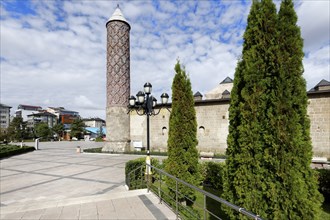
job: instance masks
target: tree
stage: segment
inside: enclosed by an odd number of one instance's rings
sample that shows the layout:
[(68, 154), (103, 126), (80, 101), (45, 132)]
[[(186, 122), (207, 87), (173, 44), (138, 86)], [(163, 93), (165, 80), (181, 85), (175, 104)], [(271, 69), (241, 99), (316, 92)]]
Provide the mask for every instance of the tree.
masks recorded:
[(7, 129), (4, 128), (0, 128), (0, 142), (2, 142), (7, 143), (9, 139), (8, 133)]
[(55, 126), (53, 126), (52, 130), (57, 136), (59, 140), (60, 140), (60, 139), (64, 132), (65, 131), (64, 126), (62, 123), (60, 123), (56, 124)]
[(85, 125), (83, 121), (79, 118), (74, 120), (71, 126), (71, 131), (70, 133), (71, 137), (81, 138), (83, 134)]
[(39, 123), (35, 126), (35, 132), (37, 137), (42, 138), (48, 139), (51, 133), (51, 131), (47, 123), (41, 122)]
[(25, 138), (26, 134), (25, 130), (26, 128), (26, 123), (24, 122), (22, 117), (15, 117), (10, 124), (8, 128), (8, 135), (11, 141), (21, 141)]
[(102, 123), (97, 131), (97, 137), (98, 139), (102, 139), (104, 136), (102, 125)]
[(279, 201), (284, 201), (289, 195), (291, 202), (286, 201), (285, 207), (276, 217), (280, 219), (286, 218), (290, 215), (290, 219), (317, 219), (320, 212), (320, 207), (322, 203), (322, 197), (318, 190), (317, 180), (315, 172), (310, 166), (313, 154), (310, 136), (310, 121), (307, 114), (308, 99), (306, 92), (306, 83), (303, 77), (303, 65), (302, 61), (304, 56), (303, 49), (303, 40), (301, 36), (300, 28), (297, 25), (297, 17), (292, 0), (283, 0), (281, 4), (278, 16), (278, 28), (279, 34), (278, 43), (280, 51), (278, 57), (280, 70), (276, 86), (279, 92), (273, 95), (274, 104), (276, 107), (273, 112), (274, 116), (272, 123), (277, 136), (276, 139), (281, 146), (278, 152), (280, 162), (281, 166), (277, 168), (277, 172), (282, 184), (279, 188), (277, 196)]
[[(266, 219), (313, 219), (317, 216), (320, 200), (313, 172), (309, 167), (311, 160), (311, 144), (309, 136), (309, 123), (306, 112), (307, 106), (306, 86), (302, 77), (302, 42), (299, 29), (293, 20), (286, 18), (288, 23), (284, 22), (284, 5), (292, 1), (282, 1), (280, 14), (276, 15), (276, 8), (271, 0), (253, 1), (248, 19), (248, 23), (244, 35), (242, 58), (237, 64), (229, 111), (229, 128), (226, 168), (224, 179), (224, 197), (231, 202), (255, 213)], [(227, 213), (234, 219), (238, 217), (233, 211), (226, 209)], [(295, 15), (292, 4), (291, 7), (291, 15)], [(311, 202), (307, 201), (308, 196), (312, 197)]]
[[(198, 152), (196, 148), (198, 142), (196, 137), (197, 133), (197, 128), (196, 113), (194, 107), (194, 100), (190, 81), (184, 69), (182, 69), (179, 60), (175, 66), (176, 74), (173, 81), (172, 88), (172, 109), (169, 121), (168, 155), (168, 158), (165, 165), (165, 170), (172, 175), (194, 185), (197, 185), (198, 173)], [(194, 201), (195, 197), (194, 192), (190, 189), (180, 184), (179, 189), (183, 194), (187, 195), (190, 200)], [(175, 195), (173, 191), (176, 188), (174, 180), (168, 180), (167, 183), (171, 192)], [(181, 194), (178, 201), (187, 201), (189, 203)]]

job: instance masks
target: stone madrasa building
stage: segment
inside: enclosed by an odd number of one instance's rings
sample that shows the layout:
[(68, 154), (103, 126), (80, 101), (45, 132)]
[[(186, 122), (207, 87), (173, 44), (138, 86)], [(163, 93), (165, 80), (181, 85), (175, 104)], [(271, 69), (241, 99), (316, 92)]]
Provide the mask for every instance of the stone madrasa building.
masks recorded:
[[(107, 141), (103, 149), (105, 151), (123, 151), (134, 150), (135, 148), (146, 147), (147, 140), (146, 117), (139, 116), (135, 111), (127, 114), (127, 107), (130, 94), (130, 57), (129, 36), (130, 26), (122, 14), (118, 7), (112, 16), (108, 21), (106, 25), (107, 31), (107, 108), (106, 112), (107, 136)], [(217, 87), (203, 95), (198, 92), (195, 93), (195, 106), (198, 128), (197, 126), (198, 148), (199, 152), (211, 152), (224, 153), (227, 146), (227, 140), (229, 121), (228, 112), (230, 100), (230, 93), (233, 86), (233, 80), (227, 77)], [(321, 156), (330, 157), (330, 82), (323, 80), (307, 93), (309, 100), (308, 113), (311, 120), (311, 134), (314, 156)], [(170, 112), (164, 108), (157, 116), (150, 117), (150, 141), (151, 151), (167, 151), (167, 144)], [(169, 103), (168, 108), (172, 107)]]

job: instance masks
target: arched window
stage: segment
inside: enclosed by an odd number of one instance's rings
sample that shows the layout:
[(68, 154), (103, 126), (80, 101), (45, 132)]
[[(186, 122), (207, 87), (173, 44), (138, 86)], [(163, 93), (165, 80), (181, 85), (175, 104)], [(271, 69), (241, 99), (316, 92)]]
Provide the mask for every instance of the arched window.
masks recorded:
[(168, 128), (164, 127), (162, 129), (162, 135), (165, 135), (167, 133), (167, 129)]
[(199, 129), (199, 134), (204, 135), (205, 131), (205, 127), (204, 126), (200, 126)]

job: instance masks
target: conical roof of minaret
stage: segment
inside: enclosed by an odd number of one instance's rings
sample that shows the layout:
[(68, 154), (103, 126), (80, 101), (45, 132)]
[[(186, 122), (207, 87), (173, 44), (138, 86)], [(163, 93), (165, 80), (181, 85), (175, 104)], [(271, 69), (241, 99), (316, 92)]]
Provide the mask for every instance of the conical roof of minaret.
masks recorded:
[(117, 6), (117, 7), (113, 14), (109, 19), (106, 24), (109, 22), (114, 21), (122, 21), (126, 23), (130, 26), (129, 24), (123, 15), (118, 5)]

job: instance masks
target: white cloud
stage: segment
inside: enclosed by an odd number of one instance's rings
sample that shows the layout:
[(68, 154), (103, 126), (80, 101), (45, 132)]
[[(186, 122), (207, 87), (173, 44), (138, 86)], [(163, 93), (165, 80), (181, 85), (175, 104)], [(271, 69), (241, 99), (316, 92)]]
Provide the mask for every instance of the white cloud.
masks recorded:
[(319, 82), (323, 79), (330, 80), (330, 45), (328, 45), (318, 50), (310, 53), (309, 56), (304, 59), (304, 70), (305, 68), (304, 76), (307, 82), (307, 88), (310, 89), (312, 88)]
[(325, 45), (329, 45), (330, 33), (330, 1), (319, 1), (315, 0), (313, 1), (302, 1), (301, 5), (297, 9), (298, 21), (298, 25), (301, 26), (301, 30), (304, 41), (305, 51), (311, 51), (319, 49)]
[[(1, 102), (15, 107), (20, 104), (61, 106), (80, 112), (83, 117), (97, 116), (105, 119), (106, 69), (106, 22), (111, 16), (118, 2), (114, 1), (32, 1), (30, 6), (34, 13), (23, 13), (6, 10), (5, 3), (1, 6), (0, 70), (1, 74)], [(242, 49), (241, 43), (250, 4), (238, 1), (161, 1), (157, 2), (147, 1), (129, 1), (124, 3), (120, 1), (120, 8), (131, 26), (130, 38), (131, 50), (131, 90), (134, 95), (143, 88), (144, 82), (152, 82), (154, 94), (158, 98), (162, 92), (171, 93), (171, 85), (174, 74), (174, 66), (178, 57), (185, 66), (191, 79), (193, 90), (204, 93), (212, 89), (227, 76), (233, 77), (238, 57)], [(297, 12), (305, 44), (306, 59), (304, 59), (305, 71), (304, 75), (310, 88), (324, 78), (329, 80), (329, 1), (303, 1), (297, 5)]]

